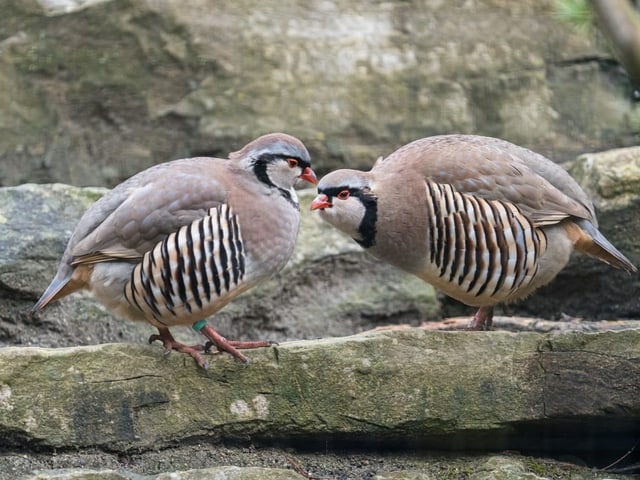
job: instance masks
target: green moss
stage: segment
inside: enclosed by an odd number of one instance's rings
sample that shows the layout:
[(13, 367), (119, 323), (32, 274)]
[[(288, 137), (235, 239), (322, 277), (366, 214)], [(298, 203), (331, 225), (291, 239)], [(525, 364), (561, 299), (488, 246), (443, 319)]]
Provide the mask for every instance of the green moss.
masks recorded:
[(587, 0), (555, 0), (554, 5), (554, 12), (558, 19), (568, 23), (579, 30), (586, 31), (590, 29), (593, 24), (593, 13)]
[(524, 462), (527, 469), (537, 475), (543, 476), (547, 476), (550, 472), (548, 471), (550, 470), (549, 465), (537, 459), (528, 459)]

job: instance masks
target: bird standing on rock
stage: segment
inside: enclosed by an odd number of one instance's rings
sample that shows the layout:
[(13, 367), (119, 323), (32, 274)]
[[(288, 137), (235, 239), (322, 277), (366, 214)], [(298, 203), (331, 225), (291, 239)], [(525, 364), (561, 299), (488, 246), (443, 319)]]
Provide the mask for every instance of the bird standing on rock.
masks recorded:
[(311, 210), (319, 210), (321, 218), (350, 236), (371, 254), (419, 277), (450, 296), (468, 305), (480, 307), (469, 326), (473, 331), (491, 327), (494, 305), (521, 299), (552, 280), (566, 266), (573, 249), (591, 256), (617, 268), (636, 273), (636, 267), (606, 239), (598, 229), (593, 204), (572, 177), (562, 168), (542, 155), (500, 139), (470, 135), (442, 135), (417, 140), (402, 147), (378, 162), (367, 172), (346, 169), (334, 171), (322, 178), (318, 185), (318, 195), (311, 205)]
[[(159, 334), (151, 336), (150, 341), (161, 340), (168, 351), (175, 350), (191, 355), (202, 368), (208, 366), (200, 353), (211, 345), (228, 352), (245, 363), (249, 360), (237, 349), (269, 346), (269, 341), (248, 342), (228, 341), (207, 324), (204, 318), (218, 311), (234, 298), (279, 271), (292, 255), (299, 225), (299, 206), (294, 185), (300, 178), (316, 185), (317, 179), (311, 167), (308, 151), (299, 139), (280, 133), (272, 133), (258, 138), (224, 159), (202, 157), (182, 159), (154, 166), (135, 175), (110, 191), (89, 208), (80, 220), (66, 248), (54, 279), (32, 309), (32, 315), (51, 302), (80, 289), (88, 289), (113, 313), (132, 320), (145, 320), (158, 328)], [(189, 346), (176, 342), (168, 328), (176, 325), (190, 325), (209, 339), (208, 345)]]

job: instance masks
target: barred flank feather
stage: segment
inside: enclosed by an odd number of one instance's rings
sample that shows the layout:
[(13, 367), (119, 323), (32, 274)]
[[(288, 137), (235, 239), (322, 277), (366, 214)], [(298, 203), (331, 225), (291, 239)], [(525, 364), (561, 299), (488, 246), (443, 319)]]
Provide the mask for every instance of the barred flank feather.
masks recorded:
[(168, 236), (145, 255), (142, 261), (134, 269), (130, 280), (125, 288), (125, 297), (129, 303), (161, 322), (164, 317), (175, 316), (199, 311), (241, 283), (245, 272), (245, 261), (243, 243), (237, 216), (232, 213), (228, 205), (222, 205), (209, 210), (209, 215), (182, 227)]
[(534, 227), (530, 220), (524, 216), (516, 206), (510, 203), (486, 199), (457, 191), (450, 185), (426, 181), (427, 196), (430, 263), (438, 268), (438, 276), (450, 283), (455, 283), (473, 296), (492, 297), (498, 293), (511, 292), (529, 284), (536, 275), (538, 258), (543, 254), (547, 247), (546, 237), (543, 231)]

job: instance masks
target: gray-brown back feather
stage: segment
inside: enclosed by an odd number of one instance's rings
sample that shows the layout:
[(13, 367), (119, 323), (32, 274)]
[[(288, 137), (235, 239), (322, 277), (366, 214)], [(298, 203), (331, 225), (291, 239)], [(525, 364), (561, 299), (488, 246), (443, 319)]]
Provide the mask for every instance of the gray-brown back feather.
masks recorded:
[(437, 183), (452, 185), (458, 191), (473, 194), (489, 200), (509, 201), (514, 204), (538, 226), (556, 223), (570, 216), (588, 219), (597, 225), (592, 203), (576, 182), (562, 168), (543, 156), (529, 150), (499, 139), (469, 135), (444, 135), (417, 140), (398, 149), (374, 167), (372, 173), (377, 176), (388, 178), (400, 170), (412, 171)]
[(102, 254), (105, 260), (109, 257), (131, 259), (139, 259), (154, 245), (179, 228), (206, 214), (209, 209), (226, 201), (228, 195), (223, 183), (227, 175), (226, 160), (210, 158), (191, 158), (178, 160), (155, 166), (136, 175), (116, 187), (98, 201), (81, 219), (67, 248), (76, 263), (82, 263), (84, 257)]

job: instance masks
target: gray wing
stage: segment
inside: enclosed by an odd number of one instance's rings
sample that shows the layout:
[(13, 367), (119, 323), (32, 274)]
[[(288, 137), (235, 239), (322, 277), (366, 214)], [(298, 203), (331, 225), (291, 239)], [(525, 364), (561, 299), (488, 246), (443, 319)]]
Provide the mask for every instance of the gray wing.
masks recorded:
[(496, 138), (464, 135), (447, 135), (418, 140), (399, 149), (373, 168), (379, 172), (401, 168), (414, 169), (426, 178), (441, 184), (450, 184), (458, 191), (472, 194), (490, 200), (508, 201), (514, 204), (538, 226), (556, 223), (570, 216), (586, 219), (597, 225), (592, 203), (572, 177), (561, 167), (545, 157), (529, 150)]
[(31, 310), (32, 315), (49, 303), (72, 292), (87, 286), (87, 270), (82, 267), (98, 262), (117, 260), (130, 260), (139, 262), (147, 252), (172, 233), (206, 215), (209, 210), (223, 203), (227, 197), (225, 182), (227, 170), (223, 160), (208, 158), (195, 158), (178, 160), (152, 167), (132, 177), (109, 192), (88, 209), (80, 220), (66, 248), (54, 278)]
[(208, 210), (223, 203), (227, 197), (227, 190), (219, 177), (226, 175), (223, 160), (204, 158), (176, 160), (144, 171), (119, 185), (108, 193), (89, 209), (81, 219), (67, 248), (67, 252), (72, 264), (90, 263), (118, 258), (125, 259), (138, 259), (169, 234), (207, 214)]

